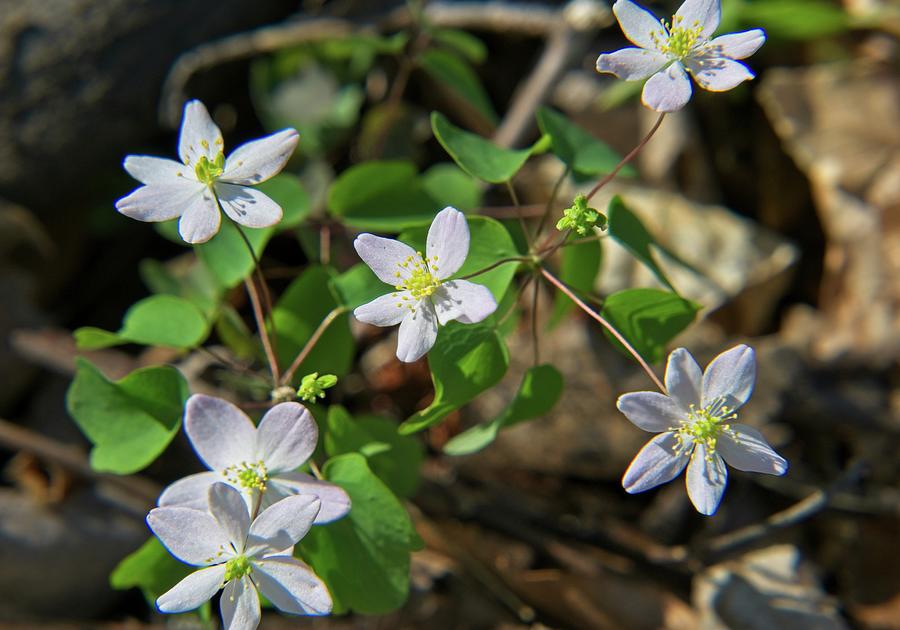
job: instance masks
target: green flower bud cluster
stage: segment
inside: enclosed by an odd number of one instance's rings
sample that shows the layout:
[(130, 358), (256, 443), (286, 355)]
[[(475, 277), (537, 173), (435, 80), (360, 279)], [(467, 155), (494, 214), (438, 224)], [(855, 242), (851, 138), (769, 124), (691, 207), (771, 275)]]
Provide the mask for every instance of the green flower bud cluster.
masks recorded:
[(301, 399), (308, 402), (315, 402), (317, 398), (325, 398), (324, 390), (334, 386), (338, 380), (335, 375), (327, 374), (319, 376), (318, 372), (314, 372), (303, 377), (299, 388), (296, 395)]
[(573, 206), (564, 210), (564, 217), (555, 225), (559, 231), (572, 230), (580, 236), (585, 236), (593, 228), (606, 229), (607, 223), (607, 217), (595, 209), (588, 206), (587, 198), (582, 194), (580, 194), (575, 198)]

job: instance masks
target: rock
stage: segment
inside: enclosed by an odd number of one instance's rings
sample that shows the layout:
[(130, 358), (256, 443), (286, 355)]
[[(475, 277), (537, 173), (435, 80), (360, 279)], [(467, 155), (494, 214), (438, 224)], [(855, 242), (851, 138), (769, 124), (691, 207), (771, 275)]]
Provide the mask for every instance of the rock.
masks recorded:
[(738, 628), (746, 630), (780, 628), (790, 628), (794, 630), (836, 630), (848, 627), (837, 611), (836, 602), (825, 595), (812, 572), (811, 567), (802, 559), (798, 549), (790, 545), (777, 545), (749, 553), (735, 560), (713, 566), (695, 578), (693, 588), (693, 602), (700, 615), (699, 629), (707, 630), (730, 629)]

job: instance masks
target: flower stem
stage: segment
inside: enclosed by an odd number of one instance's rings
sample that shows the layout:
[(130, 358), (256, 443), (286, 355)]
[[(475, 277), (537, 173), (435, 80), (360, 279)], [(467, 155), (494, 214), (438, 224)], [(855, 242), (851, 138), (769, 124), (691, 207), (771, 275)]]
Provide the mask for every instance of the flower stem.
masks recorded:
[(577, 305), (600, 324), (617, 340), (624, 346), (640, 365), (663, 394), (667, 393), (666, 388), (651, 368), (643, 358), (621, 333), (614, 328), (605, 318), (592, 309), (575, 294), (567, 285), (557, 278), (545, 268), (541, 266), (541, 272), (546, 279), (558, 289), (570, 298)]
[(539, 300), (540, 282), (535, 281), (533, 286), (532, 307), (531, 312), (532, 322), (532, 326), (533, 364), (535, 366), (539, 365), (540, 361), (539, 333), (538, 328), (538, 308)]
[(539, 236), (542, 232), (545, 226), (557, 197), (562, 184), (571, 171), (570, 167), (567, 166), (562, 172), (555, 182), (550, 196), (545, 207), (544, 212), (541, 218), (536, 232), (536, 236)]
[(511, 262), (532, 262), (535, 260), (531, 257), (525, 257), (520, 256), (516, 257), (512, 257), (501, 259), (482, 269), (458, 278), (460, 280), (467, 280), (492, 270), (504, 264)]
[(322, 321), (296, 357), (281, 379), (281, 384), (285, 385), (289, 384), (298, 368), (308, 356), (329, 326), (342, 314), (348, 309), (343, 306), (339, 306), (331, 310)]
[(509, 179), (504, 182), (508, 191), (511, 200), (516, 210), (516, 216), (518, 220), (530, 250), (532, 243), (532, 238), (530, 234), (521, 211), (521, 205), (511, 181)]
[(631, 161), (642, 149), (649, 141), (658, 129), (666, 115), (664, 111), (659, 116), (651, 129), (645, 137), (618, 163), (614, 169), (597, 183), (586, 196), (586, 200), (590, 200), (596, 193), (613, 179), (614, 179), (621, 169)]

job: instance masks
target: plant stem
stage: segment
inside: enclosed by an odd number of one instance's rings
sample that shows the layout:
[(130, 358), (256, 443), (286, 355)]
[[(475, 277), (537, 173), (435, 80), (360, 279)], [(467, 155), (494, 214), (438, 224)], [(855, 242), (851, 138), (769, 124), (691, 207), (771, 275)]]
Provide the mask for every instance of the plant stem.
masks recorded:
[(501, 259), (482, 269), (458, 278), (460, 280), (466, 280), (477, 276), (492, 270), (504, 264), (511, 262), (531, 262), (535, 260), (530, 257), (525, 257), (519, 256), (517, 257), (512, 257)]
[(506, 179), (505, 184), (513, 204), (516, 209), (516, 215), (530, 250), (532, 243), (532, 238), (530, 234), (521, 211), (521, 205), (511, 181)]
[(597, 183), (586, 196), (586, 200), (590, 200), (598, 191), (616, 177), (619, 171), (635, 157), (649, 141), (658, 129), (666, 115), (666, 112), (661, 113), (653, 126), (646, 136), (618, 163), (614, 169)]
[(620, 332), (615, 329), (606, 319), (592, 309), (576, 295), (567, 285), (557, 278), (545, 268), (541, 266), (541, 272), (549, 282), (566, 295), (590, 316), (603, 326), (611, 335), (623, 345), (636, 360), (663, 394), (667, 394), (666, 388), (647, 363), (637, 351)]
[(571, 171), (568, 165), (562, 172), (555, 182), (549, 199), (545, 207), (544, 212), (540, 220), (536, 233), (537, 238), (542, 232), (551, 212), (562, 184)]
[(245, 278), (244, 283), (251, 301), (252, 308), (257, 325), (271, 372), (273, 384), (279, 383), (280, 378), (280, 373), (276, 355), (273, 348), (270, 337), (266, 328), (265, 320), (256, 286), (251, 278)]
[(329, 326), (334, 322), (336, 318), (345, 312), (348, 309), (342, 305), (331, 310), (322, 321), (282, 377), (280, 382), (281, 386), (289, 384), (298, 368), (308, 356)]
[(540, 361), (539, 335), (538, 328), (538, 308), (539, 298), (540, 282), (535, 281), (533, 286), (532, 309), (532, 331), (533, 357), (533, 362), (534, 366), (539, 365)]

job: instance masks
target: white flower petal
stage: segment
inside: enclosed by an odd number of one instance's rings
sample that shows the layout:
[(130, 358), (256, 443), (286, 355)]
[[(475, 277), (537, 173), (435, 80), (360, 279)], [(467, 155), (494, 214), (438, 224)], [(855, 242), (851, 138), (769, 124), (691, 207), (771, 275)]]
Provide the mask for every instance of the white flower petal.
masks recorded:
[(648, 490), (670, 481), (679, 475), (688, 463), (690, 447), (679, 451), (677, 437), (674, 432), (667, 432), (656, 436), (647, 443), (636, 455), (623, 476), (622, 483), (625, 490), (632, 494)]
[(701, 38), (705, 40), (712, 36), (719, 25), (721, 17), (721, 0), (685, 0), (675, 15), (675, 21), (679, 23), (673, 25), (689, 28), (699, 25), (702, 29)]
[(694, 78), (701, 87), (709, 91), (720, 92), (732, 89), (743, 82), (754, 78), (753, 72), (741, 62), (721, 57), (703, 56), (705, 57), (697, 57), (686, 60), (687, 66)]
[(118, 200), (115, 205), (118, 212), (133, 219), (146, 222), (159, 222), (173, 219), (179, 217), (197, 200), (201, 198), (204, 188), (201, 183), (186, 180), (179, 182), (147, 185), (139, 187), (127, 196)]
[(226, 568), (225, 564), (218, 565), (198, 570), (188, 575), (156, 600), (157, 609), (165, 613), (180, 613), (195, 609), (210, 599), (222, 588)]
[(206, 466), (213, 470), (220, 471), (230, 466), (254, 461), (256, 453), (256, 429), (252, 421), (236, 406), (222, 399), (201, 394), (195, 394), (188, 399), (185, 412), (184, 425), (187, 436), (198, 456)]
[(221, 476), (214, 472), (204, 472), (188, 476), (176, 481), (165, 488), (158, 499), (157, 506), (178, 506), (204, 510), (208, 509), (208, 494), (209, 488), (213, 483), (223, 480)]
[(673, 112), (682, 109), (690, 99), (692, 92), (691, 83), (682, 65), (678, 62), (674, 62), (667, 68), (653, 75), (644, 86), (642, 94), (642, 101), (644, 105), (653, 110), (660, 112)]
[(702, 403), (704, 408), (714, 405), (718, 407), (724, 404), (734, 410), (746, 403), (753, 391), (756, 375), (756, 364), (754, 350), (746, 345), (739, 345), (717, 356), (707, 367), (703, 376), (703, 386)]
[(221, 132), (212, 120), (205, 106), (199, 100), (192, 100), (185, 104), (180, 134), (178, 151), (181, 159), (192, 170), (201, 156), (206, 156), (210, 161), (214, 161), (218, 153), (222, 152), (224, 145)]
[(597, 58), (596, 69), (601, 72), (611, 73), (624, 80), (642, 80), (647, 78), (664, 68), (668, 62), (668, 57), (660, 52), (639, 48), (626, 48), (612, 53), (602, 54)]
[(205, 242), (212, 238), (218, 231), (221, 223), (221, 215), (218, 205), (209, 190), (205, 188), (184, 211), (179, 222), (179, 233), (186, 242), (196, 244)]
[(645, 392), (628, 393), (621, 395), (617, 401), (617, 408), (634, 424), (643, 430), (651, 432), (662, 432), (680, 426), (685, 415), (682, 409), (669, 397), (657, 392)]
[(738, 423), (732, 423), (729, 428), (736, 433), (736, 438), (726, 433), (721, 434), (717, 443), (717, 449), (727, 464), (741, 471), (763, 473), (777, 475), (782, 475), (787, 471), (788, 465), (787, 461), (773, 450), (759, 431), (749, 425)]
[(668, 36), (660, 21), (650, 12), (629, 0), (617, 0), (613, 6), (613, 11), (625, 36), (633, 43), (642, 48), (657, 50), (657, 43), (662, 44), (668, 40)]
[(275, 201), (260, 191), (249, 187), (219, 182), (215, 182), (215, 189), (223, 210), (227, 216), (236, 222), (247, 227), (254, 228), (270, 227), (280, 222), (283, 216), (283, 210)]
[(438, 279), (448, 278), (460, 268), (468, 255), (470, 240), (470, 234), (465, 215), (449, 205), (436, 215), (428, 231), (426, 246), (426, 252), (427, 262), (434, 276)]
[(310, 495), (298, 495), (282, 499), (265, 510), (255, 519), (250, 527), (246, 550), (247, 555), (258, 556), (275, 551), (283, 550), (294, 545), (305, 536), (314, 522), (321, 506), (317, 497)]
[(205, 511), (181, 507), (162, 507), (152, 509), (146, 519), (149, 527), (173, 556), (186, 563), (197, 566), (207, 566), (220, 563), (227, 559), (219, 554), (224, 551), (228, 552), (231, 548), (231, 542), (212, 515)]
[(285, 556), (275, 556), (262, 560), (255, 561), (252, 576), (259, 590), (277, 608), (283, 612), (298, 615), (326, 615), (330, 613), (333, 605), (331, 597), (325, 585), (308, 566), (293, 557)]
[(384, 327), (399, 324), (409, 310), (403, 306), (402, 297), (412, 300), (411, 294), (408, 290), (395, 293), (386, 294), (356, 308), (353, 313), (358, 320), (372, 325)]
[(409, 272), (398, 266), (410, 257), (414, 259), (418, 258), (416, 252), (409, 246), (394, 239), (380, 237), (366, 233), (362, 233), (354, 241), (354, 247), (361, 258), (372, 270), (381, 281), (396, 287), (401, 279), (409, 276)]
[(496, 310), (497, 306), (495, 299), (489, 289), (482, 285), (463, 280), (445, 282), (431, 297), (439, 323), (443, 325), (452, 320), (457, 320), (463, 323), (477, 323), (482, 321)]
[(435, 342), (438, 330), (437, 318), (430, 300), (422, 300), (415, 307), (415, 312), (406, 314), (399, 327), (398, 344), (396, 355), (401, 362), (414, 362), (423, 356), (431, 349)]
[(259, 598), (256, 588), (247, 575), (238, 580), (236, 579), (230, 580), (225, 586), (220, 601), (220, 610), (223, 620), (223, 630), (256, 630), (261, 620), (261, 614)]
[(665, 376), (665, 384), (668, 394), (681, 408), (686, 413), (690, 413), (692, 405), (699, 408), (701, 404), (702, 378), (702, 370), (689, 352), (683, 348), (676, 348), (669, 356)]
[(340, 519), (350, 511), (351, 505), (351, 499), (342, 488), (332, 483), (316, 479), (306, 474), (299, 472), (286, 472), (270, 478), (266, 491), (262, 497), (261, 511), (287, 497), (298, 495), (309, 495), (317, 497), (320, 501), (321, 506), (313, 524), (321, 524)]
[(299, 137), (296, 130), (288, 128), (257, 140), (248, 142), (237, 147), (227, 158), (220, 180), (237, 184), (252, 185), (268, 180), (282, 170), (293, 153), (297, 145)]
[(727, 469), (721, 457), (715, 453), (707, 459), (707, 451), (703, 442), (695, 442), (695, 447), (688, 466), (686, 480), (687, 491), (690, 499), (697, 511), (705, 515), (712, 515), (717, 510), (725, 489), (727, 481)]
[(168, 159), (149, 156), (129, 155), (124, 162), (124, 168), (131, 176), (146, 185), (155, 184), (163, 184), (182, 183), (186, 180), (198, 183), (194, 172), (181, 163)]
[(230, 485), (222, 482), (216, 482), (208, 490), (209, 511), (217, 522), (222, 530), (228, 537), (233, 547), (238, 553), (242, 552), (247, 538), (250, 525), (250, 516), (247, 505), (241, 492)]
[(713, 39), (703, 48), (716, 56), (734, 59), (743, 59), (752, 55), (766, 42), (765, 32), (761, 29), (753, 29), (753, 30), (723, 35)]
[(310, 412), (301, 404), (294, 402), (286, 402), (276, 405), (266, 412), (257, 428), (257, 458), (262, 460), (270, 474), (291, 471), (305, 463), (315, 450), (318, 439), (318, 427)]

